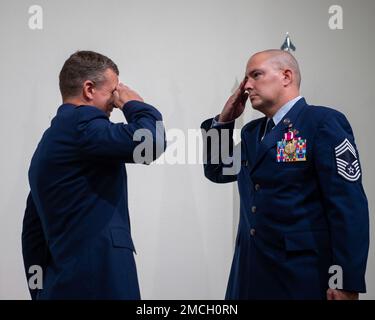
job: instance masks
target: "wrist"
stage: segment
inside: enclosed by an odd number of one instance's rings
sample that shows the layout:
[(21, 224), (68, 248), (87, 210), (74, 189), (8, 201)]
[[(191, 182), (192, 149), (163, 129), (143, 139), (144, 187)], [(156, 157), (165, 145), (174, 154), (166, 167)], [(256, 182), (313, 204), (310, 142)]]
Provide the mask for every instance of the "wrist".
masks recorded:
[(232, 122), (236, 119), (231, 119), (228, 117), (224, 117), (226, 116), (219, 115), (217, 119), (218, 122), (221, 123), (227, 123)]
[(232, 121), (226, 118), (228, 117), (223, 116), (220, 114), (217, 120), (219, 122), (227, 122)]

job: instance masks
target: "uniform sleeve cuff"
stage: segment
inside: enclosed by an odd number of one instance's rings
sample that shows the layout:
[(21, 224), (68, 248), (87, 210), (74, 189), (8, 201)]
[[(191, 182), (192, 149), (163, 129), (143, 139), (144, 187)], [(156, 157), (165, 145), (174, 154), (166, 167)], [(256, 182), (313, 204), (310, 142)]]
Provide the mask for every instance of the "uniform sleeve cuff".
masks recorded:
[(219, 122), (218, 120), (220, 115), (216, 115), (218, 116), (214, 117), (212, 123), (211, 128), (219, 127), (234, 123), (234, 119), (233, 121), (223, 122)]

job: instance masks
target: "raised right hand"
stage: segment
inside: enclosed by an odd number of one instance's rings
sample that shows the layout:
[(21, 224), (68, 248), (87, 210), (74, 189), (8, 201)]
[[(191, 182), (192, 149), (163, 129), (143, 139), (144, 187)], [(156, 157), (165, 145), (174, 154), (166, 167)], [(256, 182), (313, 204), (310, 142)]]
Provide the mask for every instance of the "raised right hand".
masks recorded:
[(114, 102), (113, 102), (116, 107), (122, 109), (124, 105), (125, 104), (130, 101), (134, 100), (138, 101), (143, 102), (142, 98), (139, 94), (122, 83), (119, 83), (116, 89), (113, 94), (114, 96)]
[(241, 83), (240, 85), (233, 95), (229, 98), (224, 107), (219, 117), (218, 121), (221, 122), (227, 122), (232, 121), (236, 119), (241, 116), (241, 115), (244, 111), (247, 99), (249, 94), (245, 91), (244, 87), (246, 82), (245, 78)]

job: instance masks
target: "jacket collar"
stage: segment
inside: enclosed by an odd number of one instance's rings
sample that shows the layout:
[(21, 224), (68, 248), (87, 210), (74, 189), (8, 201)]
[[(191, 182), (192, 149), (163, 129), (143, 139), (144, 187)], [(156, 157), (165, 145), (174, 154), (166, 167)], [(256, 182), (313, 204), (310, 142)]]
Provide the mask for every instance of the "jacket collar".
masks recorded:
[(72, 104), (66, 103), (64, 104), (63, 104), (58, 108), (57, 113), (58, 114), (62, 113), (66, 111), (73, 110), (71, 109), (76, 107), (77, 106)]

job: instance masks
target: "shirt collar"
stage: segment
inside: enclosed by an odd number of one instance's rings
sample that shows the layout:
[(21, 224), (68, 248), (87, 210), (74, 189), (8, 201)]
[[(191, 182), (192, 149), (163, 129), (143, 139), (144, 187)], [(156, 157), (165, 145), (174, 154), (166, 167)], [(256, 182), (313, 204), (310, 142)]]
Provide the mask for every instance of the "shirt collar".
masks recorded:
[(291, 109), (296, 103), (298, 101), (303, 97), (301, 96), (299, 96), (289, 101), (280, 108), (272, 118), (275, 124), (276, 127), (278, 124), (283, 118)]

